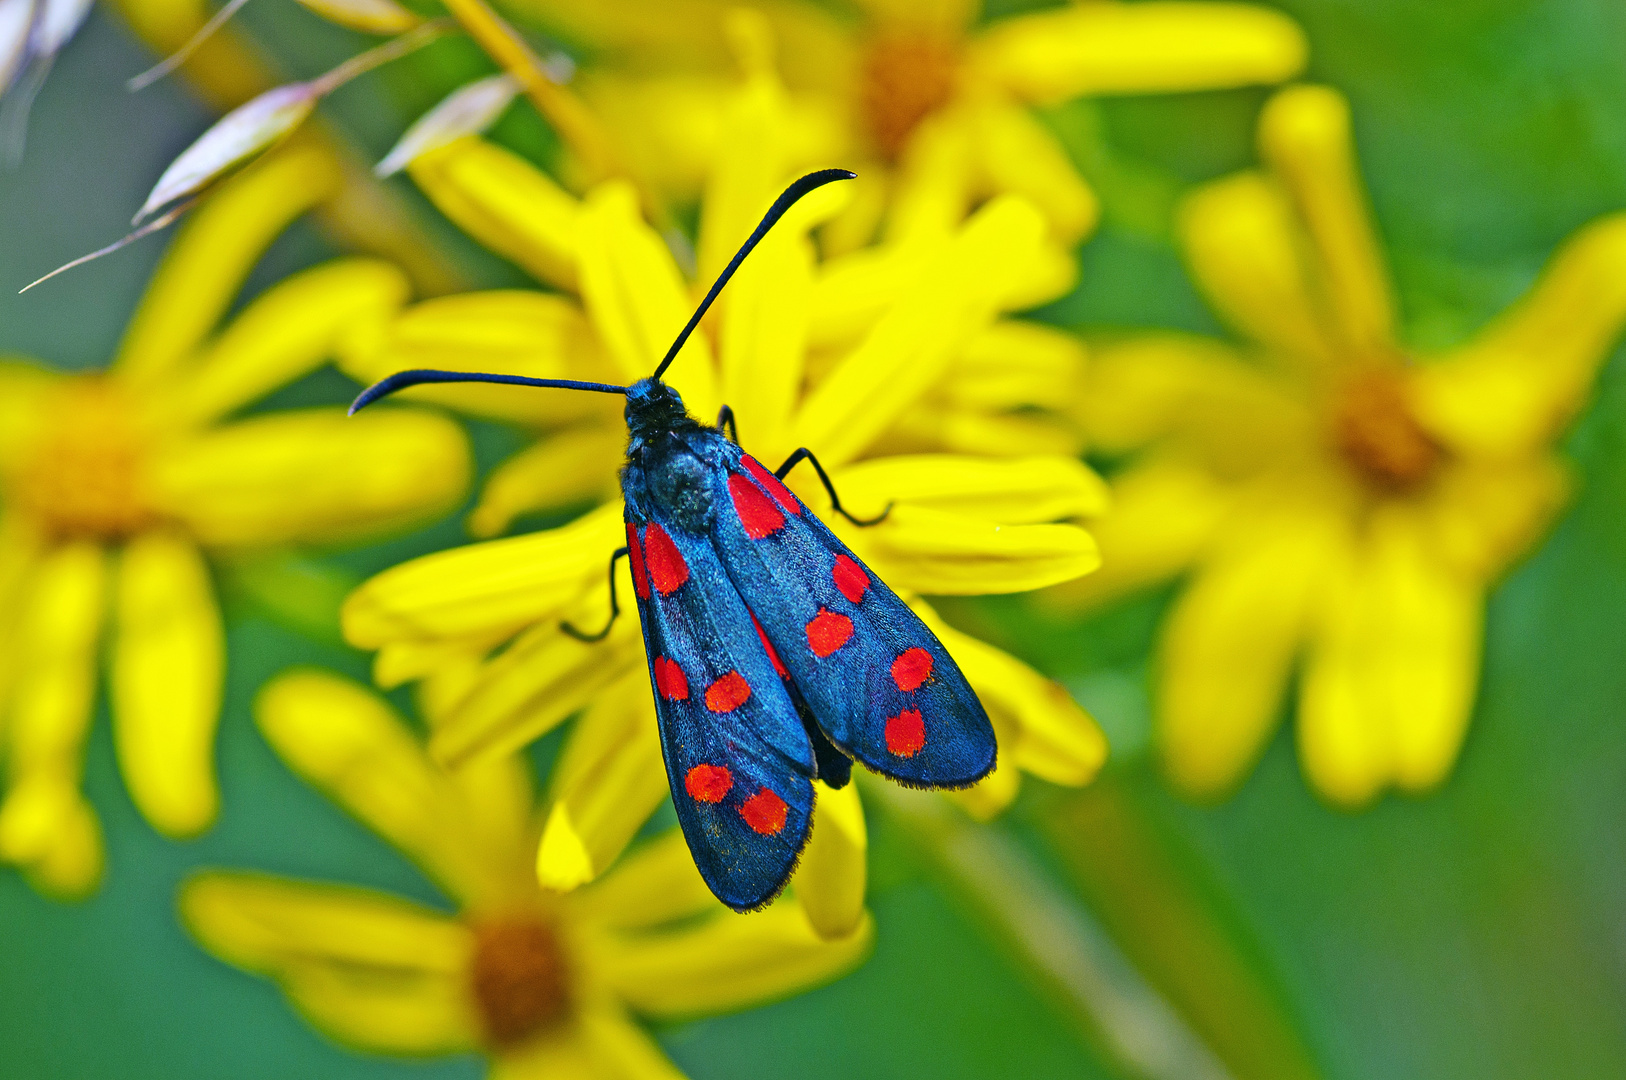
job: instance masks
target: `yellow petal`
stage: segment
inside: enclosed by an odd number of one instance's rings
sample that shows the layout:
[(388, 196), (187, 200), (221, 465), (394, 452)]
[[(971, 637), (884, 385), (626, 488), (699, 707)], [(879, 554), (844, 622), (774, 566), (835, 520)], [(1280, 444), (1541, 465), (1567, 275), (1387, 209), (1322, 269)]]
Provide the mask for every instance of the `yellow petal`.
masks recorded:
[(701, 878), (681, 831), (675, 828), (636, 848), (618, 862), (607, 874), (572, 896), (579, 916), (619, 930), (641, 930), (706, 912), (718, 913), (724, 910)]
[(747, 77), (719, 108), (722, 114), (718, 142), (708, 168), (696, 246), (697, 278), (708, 283), (718, 276), (788, 180), (791, 172), (786, 93), (772, 70), (772, 32), (761, 12), (744, 8), (726, 17), (731, 40), (756, 55), (747, 59)]
[[(684, 1080), (684, 1075), (668, 1058), (649, 1034), (617, 1012), (588, 1011), (579, 1020), (582, 1036), (587, 1044), (596, 1069), (594, 1076), (606, 1080)], [(546, 1075), (549, 1080), (555, 1080), (556, 1074), (550, 1071)]]
[(1045, 215), (1054, 238), (1070, 246), (1079, 242), (1095, 227), (1099, 214), (1099, 203), (1056, 138), (1023, 108), (1001, 103), (978, 109), (974, 117), (976, 136), (973, 150), (984, 187), (990, 192), (1019, 194), (1031, 200)]
[(1440, 472), (1433, 496), (1417, 507), (1430, 544), (1443, 564), (1469, 580), (1492, 579), (1534, 546), (1567, 500), (1572, 486), (1567, 470), (1552, 456), (1505, 462), (1457, 462)]
[(1552, 438), (1586, 402), (1598, 366), (1609, 357), (1626, 315), (1626, 214), (1603, 216), (1574, 234), (1554, 255), (1529, 293), (1466, 346), (1433, 363), (1420, 365), (1413, 373), (1414, 403), (1426, 425), (1453, 448), (1469, 454), (1503, 457), (1529, 452)]
[[(622, 379), (631, 381), (651, 375), (690, 316), (692, 306), (682, 275), (662, 241), (640, 217), (635, 194), (629, 184), (615, 181), (598, 187), (583, 204), (577, 250), (583, 300), (595, 327)], [(714, 416), (718, 410), (715, 370), (705, 337), (697, 334), (689, 338), (666, 378), (680, 392), (691, 414), (706, 418)]]
[(1025, 320), (1001, 319), (967, 341), (956, 360), (944, 390), (950, 399), (966, 407), (980, 405), (986, 408), (1013, 408), (1021, 406), (1064, 406), (1077, 398), (1087, 359), (1086, 347), (1077, 335)]
[(517, 517), (525, 514), (564, 508), (587, 501), (600, 502), (619, 498), (618, 471), (627, 439), (625, 427), (618, 423), (612, 425), (583, 425), (561, 431), (505, 460), (490, 473), (477, 505), (468, 518), (469, 533), (480, 538), (495, 536), (507, 531)]
[(0, 469), (8, 471), (16, 467), (32, 449), (39, 427), (49, 416), (43, 404), (54, 392), (58, 392), (62, 378), (33, 360), (0, 354)]
[(457, 548), (416, 559), (387, 570), (364, 583), (347, 599), (341, 615), (347, 640), (359, 648), (376, 648), (392, 641), (508, 634), (551, 615), (578, 599), (594, 578), (604, 574), (612, 552), (626, 540), (620, 504), (611, 504), (561, 528)]
[(867, 956), (874, 936), (873, 922), (866, 916), (850, 937), (832, 942), (819, 938), (799, 905), (782, 903), (748, 916), (722, 915), (688, 928), (620, 941), (604, 949), (603, 974), (619, 996), (637, 1011), (658, 1018), (686, 1017), (758, 1005), (820, 985), (845, 973)]
[(1093, 446), (1120, 454), (1171, 434), (1226, 474), (1244, 474), (1303, 453), (1304, 443), (1319, 437), (1319, 420), (1279, 379), (1218, 341), (1192, 335), (1155, 332), (1096, 346), (1089, 373), (1075, 406)]
[[(560, 296), (520, 290), (495, 290), (433, 298), (405, 310), (380, 335), (351, 338), (340, 362), (345, 372), (366, 385), (401, 370), (419, 368), (508, 373), (534, 377), (610, 381), (617, 377), (579, 304)], [(442, 385), (410, 388), (399, 395), (406, 400), (430, 401), (480, 416), (537, 426), (550, 426), (589, 417), (619, 426), (621, 403), (606, 395), (488, 385)]]
[(563, 893), (591, 881), (612, 864), (667, 796), (668, 786), (648, 679), (644, 670), (635, 668), (602, 693), (575, 725), (554, 767), (550, 784), (551, 805), (537, 856), (537, 876), (544, 887)]
[(464, 901), (487, 899), (523, 873), (523, 849), (503, 850), (504, 835), (483, 834), (472, 828), (462, 800), (448, 778), (429, 761), (401, 718), (377, 695), (352, 681), (322, 671), (294, 669), (270, 681), (255, 700), (255, 718), (263, 735), (291, 769), (410, 857)]
[(923, 452), (973, 455), (981, 457), (1014, 457), (1029, 455), (1077, 457), (1085, 447), (1078, 425), (1063, 418), (1034, 411), (992, 413), (975, 408), (960, 408), (942, 399), (929, 397), (918, 403), (916, 409), (895, 421), (891, 429), (870, 445), (867, 452), (875, 457)]
[(894, 586), (935, 595), (973, 595), (1024, 591), (1061, 583), (1093, 570), (1101, 563), (1094, 540), (1084, 530), (1072, 525), (1001, 525), (966, 516), (909, 505), (898, 505), (881, 524), (865, 529), (843, 528), (842, 535)]
[(184, 924), (206, 949), (229, 963), (273, 978), (310, 1020), (344, 1042), (377, 1051), (414, 1054), (443, 1053), (475, 1048), (478, 1029), (466, 980), (474, 944), (467, 928), (439, 913), (386, 895), (363, 890), (298, 882), (249, 873), (214, 872), (197, 875), (184, 884), (178, 903)]
[(921, 243), (936, 243), (951, 234), (967, 217), (977, 185), (975, 132), (972, 109), (963, 105), (940, 109), (924, 118), (910, 135), (895, 176), (884, 237), (889, 245), (910, 246)]
[(1448, 775), (1465, 734), (1477, 684), (1482, 622), (1481, 589), (1440, 568), (1415, 523), (1401, 511), (1376, 518), (1364, 542), (1350, 552), (1324, 603), (1303, 680), (1299, 710), (1300, 756), (1312, 784), (1330, 801), (1352, 807), (1370, 800), (1390, 781), (1412, 791), (1427, 790)]
[[(373, 682), (382, 689), (392, 690), (407, 682), (478, 666), (487, 652), (501, 643), (502, 637), (484, 641), (467, 639), (411, 639), (391, 642), (381, 646), (374, 659)], [(436, 703), (449, 705), (462, 696), (465, 688), (449, 693), (449, 699)], [(427, 719), (433, 720), (440, 712), (436, 707), (424, 710)]]
[(1291, 19), (1267, 8), (1239, 3), (1150, 2), (1146, 3), (1092, 3), (1000, 20), (976, 42), (974, 60), (1011, 89), (1033, 101), (1053, 103), (1089, 93), (1147, 93), (1234, 87), (1282, 81), (1302, 71), (1309, 48), (1302, 32)]
[(23, 867), (32, 885), (47, 895), (63, 901), (81, 900), (94, 892), (100, 881), (104, 864), (103, 837), (94, 811), (76, 787), (76, 776), (49, 771), (32, 773), (9, 791), (0, 812), (0, 858)]
[(815, 812), (811, 836), (790, 884), (815, 934), (826, 940), (846, 939), (853, 934), (863, 920), (867, 864), (867, 831), (856, 783), (850, 782), (840, 789), (832, 789), (821, 781), (815, 781)]
[(391, 265), (373, 260), (343, 259), (288, 277), (253, 301), (210, 346), (167, 407), (176, 422), (195, 425), (218, 418), (307, 373), (336, 353), (341, 338), (380, 327), (408, 296), (409, 286), (404, 274)]
[(721, 360), (721, 392), (724, 400), (734, 411), (744, 444), (772, 460), (796, 449), (787, 445), (791, 415), (802, 387), (812, 292), (813, 256), (809, 243), (797, 231), (778, 232), (787, 225), (782, 221), (753, 253), (730, 284), (727, 305), (722, 315), (719, 349)]
[(403, 528), (449, 509), (466, 489), (470, 467), (467, 439), (459, 426), (442, 416), (412, 409), (379, 409), (348, 418), (341, 409), (317, 409), (256, 416), (173, 444), (155, 465), (155, 499), (159, 507), (183, 521), (205, 545), (255, 545), (350, 542)]
[(112, 669), (112, 691), (115, 743), (130, 796), (151, 824), (166, 835), (185, 838), (209, 827), (219, 810), (213, 753), (224, 681), (224, 633), (207, 566), (194, 544), (179, 534), (155, 530), (128, 543), (119, 562)]
[(1261, 154), (1286, 187), (1307, 230), (1326, 280), (1326, 295), (1341, 329), (1343, 342), (1357, 354), (1380, 356), (1392, 347), (1394, 332), (1390, 288), (1358, 173), (1348, 103), (1338, 92), (1322, 86), (1296, 86), (1276, 94), (1261, 112), (1259, 132)]
[(1007, 195), (984, 206), (935, 260), (923, 270), (861, 344), (810, 394), (795, 423), (796, 442), (813, 448), (828, 467), (851, 460), (914, 403), (947, 370), (958, 347), (992, 321), (1010, 277), (1036, 256), (1044, 226), (1036, 210), (1024, 201)]
[[(516, 639), (506, 650), (487, 663), (477, 684), (440, 721), (430, 745), (436, 759), (454, 768), (481, 756), (511, 752), (534, 740), (595, 699), (605, 689), (641, 665), (641, 646), (637, 620), (624, 611), (604, 640), (586, 643), (564, 633), (556, 623), (546, 622)], [(609, 613), (608, 588), (601, 586), (587, 592), (563, 620), (596, 630)], [(621, 596), (631, 596), (630, 579), (623, 570)]]
[[(997, 733), (1001, 733), (999, 771), (1024, 771), (1056, 784), (1078, 787), (1091, 781), (1105, 762), (1108, 751), (1107, 740), (1093, 719), (1073, 701), (1064, 688), (1004, 651), (949, 626), (924, 601), (915, 600), (911, 605), (951, 654), (995, 722)], [(1010, 798), (1015, 798), (1014, 777), (1003, 777), (992, 786), (997, 787), (1003, 782), (1011, 787)]]
[(1193, 277), (1221, 315), (1245, 335), (1283, 354), (1291, 362), (1327, 365), (1337, 353), (1314, 302), (1310, 274), (1300, 255), (1299, 227), (1284, 191), (1258, 173), (1246, 172), (1206, 184), (1188, 196), (1180, 209), (1177, 227)]
[(1194, 798), (1216, 798), (1227, 794), (1253, 766), (1278, 721), (1286, 682), (1328, 569), (1326, 551), (1338, 541), (1325, 520), (1268, 509), (1240, 515), (1245, 522), (1198, 570), (1193, 581), (1181, 594), (1163, 628), (1159, 654), (1157, 736), (1164, 769), (1177, 788)]
[(1163, 457), (1142, 463), (1113, 478), (1110, 512), (1091, 522), (1091, 532), (1100, 546), (1101, 566), (1095, 573), (1047, 592), (1046, 601), (1064, 607), (1090, 606), (1168, 578), (1182, 571), (1206, 547), (1231, 508), (1236, 492), (1215, 480), (1209, 471), (1178, 460)]
[(872, 517), (895, 503), (1008, 524), (1028, 524), (1099, 515), (1107, 509), (1107, 484), (1084, 464), (1070, 457), (1035, 457), (998, 459), (942, 454), (874, 458), (845, 467), (832, 478), (846, 508), (857, 517)]
[(4, 742), (4, 717), (11, 698), (11, 689), (22, 668), (20, 621), (29, 583), (45, 549), (46, 539), (36, 524), (21, 514), (0, 512), (0, 745)]
[(880, 245), (825, 259), (818, 265), (812, 293), (809, 332), (810, 345), (816, 348), (826, 348), (854, 343), (870, 330), (900, 294), (937, 252), (933, 245)]
[(96, 688), (97, 646), (106, 600), (106, 559), (101, 549), (89, 542), (73, 542), (56, 548), (39, 559), (18, 622), (16, 641), (21, 660), (8, 718), (8, 775), (17, 780), (37, 771), (77, 778), (84, 739), (91, 720)]
[(162, 262), (129, 325), (112, 370), (121, 379), (135, 385), (148, 385), (174, 372), (215, 325), (266, 248), (289, 223), (332, 192), (340, 179), (333, 158), (311, 147), (291, 145), (262, 159), (219, 187), (192, 213)]
[(594, 1080), (613, 1075), (613, 1065), (596, 1059), (583, 1035), (581, 1019), (565, 1025), (539, 1033), (520, 1044), (493, 1055), (485, 1075), (486, 1080)]
[(569, 290), (576, 286), (575, 247), (580, 204), (549, 178), (518, 155), (472, 135), (418, 158), (408, 167), (412, 179), (445, 216), (492, 251), (513, 261), (539, 280)]

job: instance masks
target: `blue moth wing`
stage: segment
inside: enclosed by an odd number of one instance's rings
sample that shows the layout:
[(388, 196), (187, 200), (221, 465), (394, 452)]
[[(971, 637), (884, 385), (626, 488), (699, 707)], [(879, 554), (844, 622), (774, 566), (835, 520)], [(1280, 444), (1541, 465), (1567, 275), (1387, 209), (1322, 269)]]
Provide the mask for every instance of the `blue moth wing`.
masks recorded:
[(810, 511), (764, 467), (717, 434), (728, 489), (714, 497), (713, 538), (728, 573), (817, 724), (835, 747), (873, 770), (912, 787), (968, 787), (993, 769), (998, 748), (985, 710), (949, 654), (922, 621)]
[(740, 912), (762, 906), (776, 896), (788, 879), (808, 838), (813, 807), (814, 753), (795, 706), (753, 626), (750, 613), (720, 561), (709, 536), (693, 534), (651, 513), (652, 507), (628, 484), (626, 511), (629, 550), (666, 767), (677, 815), (700, 874), (721, 901)]

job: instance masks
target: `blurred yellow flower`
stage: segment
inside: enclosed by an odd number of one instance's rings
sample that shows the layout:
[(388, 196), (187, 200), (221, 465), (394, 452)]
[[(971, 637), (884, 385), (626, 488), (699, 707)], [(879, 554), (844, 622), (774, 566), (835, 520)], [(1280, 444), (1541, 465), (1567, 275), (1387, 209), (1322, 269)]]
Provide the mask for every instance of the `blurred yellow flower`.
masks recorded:
[(808, 1), (769, 0), (743, 18), (729, 0), (645, 0), (611, 5), (584, 0), (512, 0), (512, 6), (587, 46), (596, 54), (579, 75), (582, 92), (617, 136), (632, 166), (666, 189), (692, 191), (712, 158), (725, 149), (717, 102), (727, 96), (729, 53), (754, 61), (773, 38), (796, 101), (797, 167), (838, 161), (859, 171), (863, 191), (825, 236), (843, 250), (866, 242), (890, 206), (890, 236), (952, 227), (980, 199), (1008, 191), (1023, 194), (1041, 208), (1056, 237), (1070, 244), (1085, 235), (1096, 221), (1096, 201), (1059, 142), (1028, 110), (1086, 95), (1188, 91), (1280, 82), (1302, 71), (1308, 47), (1298, 26), (1277, 11), (1244, 3), (1099, 1), (981, 21), (976, 0), (860, 0), (845, 17)]
[(231, 964), (271, 977), (309, 1021), (342, 1042), (373, 1052), (415, 1056), (476, 1051), (488, 1057), (493, 1078), (578, 1077), (643, 1080), (681, 1076), (629, 1013), (669, 1020), (744, 1008), (799, 992), (842, 975), (868, 955), (874, 931), (867, 915), (839, 942), (818, 939), (799, 906), (784, 901), (752, 915), (736, 916), (712, 899), (675, 830), (639, 849), (599, 883), (563, 898), (539, 890), (531, 865), (537, 824), (527, 773), (515, 756), (492, 758), (452, 775), (431, 764), (405, 723), (378, 696), (351, 681), (320, 671), (292, 671), (264, 687), (255, 708), (260, 730), (292, 769), (411, 858), (454, 902), (450, 913), (375, 891), (232, 871), (201, 872), (185, 884), (179, 902), (184, 923), (208, 950)]
[[(873, 530), (831, 522), (855, 550), (901, 593), (966, 594), (1022, 591), (1073, 578), (1096, 565), (1094, 545), (1083, 529), (1049, 523), (1101, 510), (1104, 486), (1073, 457), (1045, 453), (1050, 429), (1002, 412), (1035, 391), (1052, 400), (1076, 377), (1080, 350), (1065, 334), (998, 316), (1055, 278), (1039, 213), (1016, 195), (993, 200), (957, 231), (909, 256), (850, 257), (837, 267), (816, 264), (806, 230), (839, 207), (840, 192), (816, 193), (802, 202), (752, 255), (670, 373), (693, 414), (709, 419), (725, 400), (737, 412), (741, 441), (770, 465), (804, 444), (815, 450), (855, 515), (892, 514)], [(605, 641), (589, 645), (560, 632), (560, 622), (598, 626), (609, 613), (605, 568), (624, 531), (612, 477), (626, 439), (619, 417), (602, 410), (593, 421), (543, 441), (498, 470), (476, 515), (476, 525), (496, 532), (520, 513), (592, 497), (613, 500), (568, 526), (422, 557), (367, 581), (344, 606), (345, 633), (357, 646), (379, 650), (375, 674), (384, 686), (425, 678), (425, 706), (438, 720), (432, 751), (452, 764), (523, 745), (590, 704), (554, 779), (553, 806), (538, 865), (545, 884), (567, 890), (602, 873), (665, 795), (666, 785), (636, 619), (624, 617)], [(375, 350), (356, 350), (348, 369), (368, 380), (407, 366), (447, 366), (628, 382), (652, 371), (693, 303), (682, 273), (621, 182), (603, 185), (578, 204), (514, 156), (468, 139), (415, 164), (414, 175), (439, 205), (540, 275), (580, 291), (581, 302), (530, 293), (479, 294), (432, 301), (405, 313)], [(1022, 770), (1067, 785), (1088, 782), (1106, 754), (1100, 731), (1058, 686), (994, 647), (950, 629), (916, 601), (987, 705), (1001, 740), (1001, 768), (961, 798), (979, 813), (994, 813), (1014, 799)], [(787, 178), (768, 84), (737, 98), (737, 131), (710, 181), (699, 246), (701, 267), (721, 266)], [(796, 886), (823, 933), (846, 933), (862, 909), (863, 825), (855, 791), (822, 792), (814, 839)], [(469, 387), (410, 391), (476, 409), (603, 410), (602, 401), (562, 403), (570, 394)], [(815, 509), (828, 502), (810, 470), (789, 479)], [(961, 397), (934, 416), (932, 387)], [(1002, 440), (1005, 457), (988, 456), (984, 444)]]
[(200, 207), (162, 264), (105, 374), (61, 375), (19, 358), (0, 363), (0, 727), (5, 763), (5, 796), (0, 808), (0, 857), (25, 868), (40, 886), (56, 894), (82, 894), (97, 883), (102, 861), (99, 828), (78, 787), (83, 746), (94, 708), (104, 623), (110, 624), (111, 699), (118, 759), (133, 801), (154, 826), (172, 837), (194, 834), (210, 825), (218, 807), (212, 753), (225, 663), (221, 623), (205, 555), (293, 543), (347, 541), (397, 528), (450, 508), (466, 487), (469, 464), (465, 438), (454, 423), (421, 411), (395, 410), (357, 425), (336, 408), (278, 412), (228, 422), (230, 415), (323, 363), (343, 335), (386, 320), (407, 296), (400, 272), (376, 261), (342, 258), (290, 277), (259, 296), (217, 334), (213, 329), (267, 244), (334, 184), (333, 168), (318, 154), (302, 151), (274, 156), (231, 181)]
[(1218, 342), (1174, 335), (1146, 336), (1099, 349), (1080, 408), (1098, 448), (1138, 455), (1113, 482), (1113, 511), (1097, 525), (1105, 569), (1060, 595), (1093, 600), (1187, 572), (1191, 574), (1162, 629), (1157, 736), (1166, 770), (1178, 786), (1197, 797), (1223, 795), (1245, 775), (1271, 734), (1290, 671), (1298, 664), (1298, 754), (1313, 786), (1337, 805), (1360, 806), (1390, 787), (1420, 793), (1446, 778), (1462, 744), (1477, 688), (1485, 589), (1537, 541), (1566, 495), (1566, 478), (1551, 443), (1584, 402), (1626, 314), (1626, 214), (1600, 219), (1566, 242), (1526, 297), (1461, 346), (1414, 360), (1396, 340), (1391, 292), (1358, 178), (1347, 103), (1333, 90), (1302, 85), (1277, 94), (1260, 117), (1260, 151), (1270, 170), (1224, 178), (1195, 191), (1185, 206), (1179, 227), (1192, 272), (1220, 315), (1258, 347), (1247, 357)]

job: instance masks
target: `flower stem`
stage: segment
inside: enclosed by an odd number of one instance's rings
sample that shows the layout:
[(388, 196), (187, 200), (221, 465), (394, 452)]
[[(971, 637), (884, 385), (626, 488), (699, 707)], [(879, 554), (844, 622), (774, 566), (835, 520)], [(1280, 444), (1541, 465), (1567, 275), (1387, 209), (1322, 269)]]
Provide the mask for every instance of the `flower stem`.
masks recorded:
[(1118, 949), (1088, 910), (1056, 886), (1004, 825), (976, 825), (940, 796), (879, 782), (865, 785), (866, 802), (883, 807), (890, 821), (904, 829), (984, 922), (1044, 988), (1047, 997), (1127, 1075), (1148, 1080), (1228, 1080), (1230, 1074), (1203, 1041)]

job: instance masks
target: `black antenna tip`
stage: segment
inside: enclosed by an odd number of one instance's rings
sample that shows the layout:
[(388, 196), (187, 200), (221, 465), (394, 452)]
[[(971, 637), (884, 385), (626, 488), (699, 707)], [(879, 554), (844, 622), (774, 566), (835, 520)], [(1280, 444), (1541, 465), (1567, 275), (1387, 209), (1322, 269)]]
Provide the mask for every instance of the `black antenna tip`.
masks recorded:
[(548, 379), (508, 374), (453, 371), (430, 369), (412, 369), (395, 373), (365, 389), (355, 399), (348, 410), (349, 416), (385, 396), (415, 385), (454, 383), (479, 383), (576, 390), (624, 395), (627, 388), (619, 385), (564, 379)]

